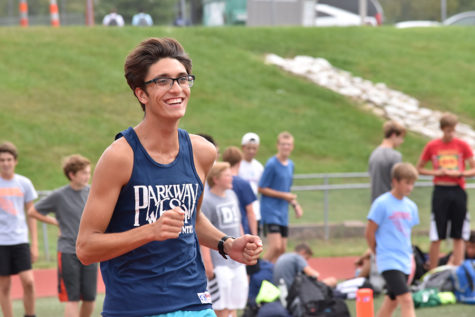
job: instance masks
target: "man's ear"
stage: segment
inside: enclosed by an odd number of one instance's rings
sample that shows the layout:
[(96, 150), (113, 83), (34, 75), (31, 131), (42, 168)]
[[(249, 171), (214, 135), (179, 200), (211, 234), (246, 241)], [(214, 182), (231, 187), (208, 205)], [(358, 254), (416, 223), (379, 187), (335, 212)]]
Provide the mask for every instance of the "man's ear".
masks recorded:
[(148, 101), (148, 96), (147, 92), (142, 89), (143, 88), (137, 87), (136, 87), (134, 92), (139, 101), (143, 104), (146, 104)]

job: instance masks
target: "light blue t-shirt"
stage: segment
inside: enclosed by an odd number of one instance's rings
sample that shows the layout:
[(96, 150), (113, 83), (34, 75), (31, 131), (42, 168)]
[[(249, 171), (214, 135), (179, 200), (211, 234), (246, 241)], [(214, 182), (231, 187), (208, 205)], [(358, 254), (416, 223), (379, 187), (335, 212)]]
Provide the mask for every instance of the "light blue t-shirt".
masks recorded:
[[(293, 180), (294, 165), (292, 160), (288, 159), (288, 164), (284, 165), (274, 156), (268, 160), (265, 166), (264, 171), (259, 182), (259, 187), (264, 188), (270, 188), (279, 191), (286, 192), (290, 192)], [(264, 224), (277, 224), (283, 226), (288, 226), (288, 203), (286, 200), (263, 195), (261, 195), (261, 219)]]
[(419, 223), (418, 209), (417, 206), (413, 201), (406, 197), (401, 200), (393, 196), (391, 192), (387, 192), (376, 199), (373, 203), (367, 218), (378, 225), (375, 235), (376, 241), (376, 262), (379, 273), (389, 270), (398, 270), (406, 274), (410, 274), (411, 266), (412, 249), (411, 240), (411, 228)]
[(15, 174), (13, 178), (8, 180), (0, 177), (0, 245), (14, 245), (28, 243), (28, 228), (24, 208), (26, 203), (30, 202), (36, 199), (38, 195), (33, 185), (29, 179), (21, 175)]
[(136, 14), (135, 14), (132, 19), (132, 25), (135, 26), (151, 26), (153, 25), (153, 21), (150, 15), (146, 13), (141, 12)]

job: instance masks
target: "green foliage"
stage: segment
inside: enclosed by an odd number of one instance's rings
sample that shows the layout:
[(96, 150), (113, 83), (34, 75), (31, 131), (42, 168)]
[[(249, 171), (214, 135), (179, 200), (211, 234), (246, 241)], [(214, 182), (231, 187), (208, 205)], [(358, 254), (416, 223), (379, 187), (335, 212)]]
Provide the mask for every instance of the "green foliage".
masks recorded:
[[(387, 24), (392, 24), (396, 22), (410, 20), (424, 20), (441, 21), (441, 0), (419, 0), (415, 1), (409, 0), (401, 0), (397, 1), (391, 0), (379, 0), (380, 3), (384, 10), (385, 22)], [(473, 0), (446, 0), (447, 17), (464, 11), (475, 10), (475, 6)]]

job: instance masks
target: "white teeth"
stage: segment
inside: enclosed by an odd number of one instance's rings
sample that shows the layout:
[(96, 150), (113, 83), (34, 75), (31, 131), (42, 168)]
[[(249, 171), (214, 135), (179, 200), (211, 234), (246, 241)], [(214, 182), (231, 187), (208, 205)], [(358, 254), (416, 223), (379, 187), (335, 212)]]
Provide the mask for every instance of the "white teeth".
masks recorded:
[(182, 102), (182, 98), (173, 98), (175, 99), (171, 99), (166, 102), (169, 104), (175, 104), (180, 103)]

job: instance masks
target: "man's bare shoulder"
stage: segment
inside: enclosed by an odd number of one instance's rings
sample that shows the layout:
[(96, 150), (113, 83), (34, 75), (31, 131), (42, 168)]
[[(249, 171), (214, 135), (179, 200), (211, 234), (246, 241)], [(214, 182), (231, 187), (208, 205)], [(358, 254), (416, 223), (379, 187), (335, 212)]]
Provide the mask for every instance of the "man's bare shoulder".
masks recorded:
[(217, 151), (215, 146), (210, 142), (201, 136), (192, 134), (190, 134), (190, 139), (192, 144), (194, 155), (199, 159), (200, 163), (207, 165), (212, 164), (216, 160), (217, 156)]
[(98, 170), (107, 175), (113, 175), (119, 179), (124, 180), (130, 177), (133, 164), (133, 150), (125, 139), (126, 138), (120, 138), (107, 147), (99, 160), (96, 169), (96, 173)]

